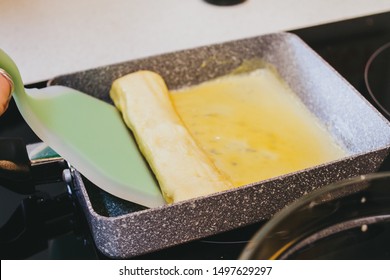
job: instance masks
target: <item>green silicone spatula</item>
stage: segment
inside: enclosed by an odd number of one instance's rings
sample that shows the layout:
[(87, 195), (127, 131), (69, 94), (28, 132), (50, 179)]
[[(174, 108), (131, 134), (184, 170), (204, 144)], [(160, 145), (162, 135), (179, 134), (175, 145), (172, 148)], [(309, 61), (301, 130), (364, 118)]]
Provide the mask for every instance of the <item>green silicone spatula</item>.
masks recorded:
[(14, 91), (13, 96), (20, 112), (25, 120), (35, 133), (48, 145), (52, 148), (93, 183), (104, 190), (118, 197), (149, 207), (157, 207), (165, 204), (158, 185), (140, 152), (130, 132), (124, 123), (120, 114), (114, 106), (76, 90), (61, 86), (52, 86), (41, 89), (25, 89), (19, 72), (15, 64), (9, 56), (0, 49), (0, 66), (12, 76), (14, 84)]

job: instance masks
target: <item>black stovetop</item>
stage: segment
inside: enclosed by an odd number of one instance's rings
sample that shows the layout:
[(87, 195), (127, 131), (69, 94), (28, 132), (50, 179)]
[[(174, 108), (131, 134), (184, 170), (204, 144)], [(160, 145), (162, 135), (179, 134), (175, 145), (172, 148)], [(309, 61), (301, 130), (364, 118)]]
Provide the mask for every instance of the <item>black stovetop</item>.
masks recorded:
[[(299, 36), (354, 86), (367, 100), (380, 110), (369, 94), (364, 79), (364, 71), (368, 60), (376, 50), (390, 41), (390, 12), (379, 14), (291, 31)], [(0, 252), (2, 259), (17, 258), (48, 259), (93, 259), (106, 258), (96, 251), (86, 226), (82, 221), (81, 212), (75, 216), (69, 215), (71, 221), (66, 221), (67, 225), (58, 228), (63, 230), (51, 230), (52, 225), (33, 216), (39, 213), (23, 213), (11, 228), (20, 233), (22, 224), (26, 233), (23, 240), (19, 242), (14, 240), (7, 245), (4, 244), (5, 236), (9, 237), (12, 233), (4, 229), (4, 225), (14, 212), (21, 209), (20, 202), (29, 196), (14, 193), (0, 185)], [(247, 242), (263, 224), (259, 223), (214, 236), (138, 257), (138, 259), (237, 259)], [(19, 113), (13, 101), (12, 101), (8, 110), (0, 119), (0, 137), (15, 137), (22, 138), (26, 144), (40, 141), (23, 120)], [(52, 185), (43, 187), (42, 192), (51, 192), (57, 195), (67, 191), (64, 183), (57, 183)], [(390, 159), (386, 159), (380, 170), (390, 170)], [(25, 87), (42, 87), (46, 85), (46, 81)], [(382, 95), (386, 94), (386, 88), (379, 89)], [(383, 73), (389, 74), (389, 70), (379, 69)]]

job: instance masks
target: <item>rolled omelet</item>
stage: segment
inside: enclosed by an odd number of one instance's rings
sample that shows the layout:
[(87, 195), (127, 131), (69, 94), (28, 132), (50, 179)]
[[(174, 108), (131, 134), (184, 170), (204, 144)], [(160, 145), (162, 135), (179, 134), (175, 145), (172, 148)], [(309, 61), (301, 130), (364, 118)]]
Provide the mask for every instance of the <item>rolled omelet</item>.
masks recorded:
[(111, 88), (110, 95), (116, 107), (121, 111), (124, 120), (128, 127), (132, 130), (140, 150), (149, 164), (159, 183), (163, 196), (167, 203), (172, 203), (210, 194), (229, 189), (233, 187), (232, 183), (215, 166), (198, 145), (186, 128), (176, 111), (170, 99), (169, 92), (163, 78), (156, 73), (149, 71), (139, 71), (122, 77), (114, 81)]

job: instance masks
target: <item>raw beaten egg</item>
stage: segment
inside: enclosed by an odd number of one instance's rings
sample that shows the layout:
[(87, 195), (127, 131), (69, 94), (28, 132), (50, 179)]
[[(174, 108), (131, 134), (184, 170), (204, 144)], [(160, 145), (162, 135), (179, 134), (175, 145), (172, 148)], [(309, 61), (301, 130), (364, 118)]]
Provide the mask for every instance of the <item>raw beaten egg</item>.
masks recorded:
[(171, 99), (179, 115), (197, 143), (212, 160), (218, 169), (224, 173), (236, 187), (256, 182), (335, 160), (346, 156), (346, 152), (337, 144), (325, 128), (284, 82), (272, 68), (266, 67), (249, 73), (230, 75), (211, 80), (198, 85), (171, 92)]

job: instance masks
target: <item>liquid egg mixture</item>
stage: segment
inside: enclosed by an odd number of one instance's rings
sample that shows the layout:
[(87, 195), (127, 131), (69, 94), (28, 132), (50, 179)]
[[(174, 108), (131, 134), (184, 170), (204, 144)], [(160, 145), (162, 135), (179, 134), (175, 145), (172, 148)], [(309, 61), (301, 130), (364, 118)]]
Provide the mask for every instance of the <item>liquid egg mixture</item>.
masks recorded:
[(319, 121), (304, 105), (286, 84), (282, 81), (274, 70), (266, 67), (246, 74), (230, 75), (211, 80), (195, 86), (171, 91), (172, 102), (187, 128), (198, 144), (212, 160), (218, 169), (226, 175), (236, 187), (274, 177), (342, 158), (347, 154), (335, 141)]

